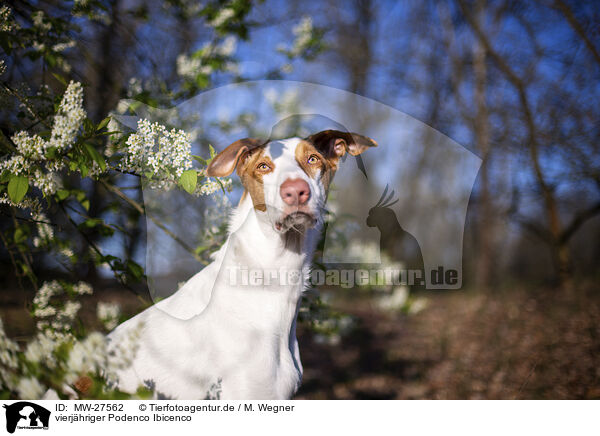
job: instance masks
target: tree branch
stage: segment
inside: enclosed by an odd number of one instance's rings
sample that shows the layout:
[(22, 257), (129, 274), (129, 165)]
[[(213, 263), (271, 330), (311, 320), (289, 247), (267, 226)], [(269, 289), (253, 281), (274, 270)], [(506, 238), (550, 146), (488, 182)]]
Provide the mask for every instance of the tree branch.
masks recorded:
[(600, 54), (596, 48), (593, 43), (588, 37), (585, 32), (583, 25), (579, 22), (574, 14), (568, 4), (561, 0), (555, 0), (551, 7), (558, 10), (562, 13), (569, 24), (575, 32), (584, 42), (594, 57), (597, 63), (600, 65)]
[(569, 225), (563, 231), (560, 238), (559, 243), (563, 244), (567, 242), (580, 227), (589, 219), (593, 218), (595, 215), (600, 214), (600, 201), (591, 207), (582, 211), (575, 215)]
[[(63, 204), (59, 203), (60, 208), (68, 220), (82, 237), (83, 237), (88, 244), (100, 257), (104, 257), (104, 255), (96, 244), (83, 232), (79, 228), (79, 227), (66, 210)], [(137, 296), (141, 301), (145, 303), (144, 299), (131, 287), (129, 286), (118, 271), (114, 267), (110, 262), (106, 262), (113, 273), (114, 277), (127, 289)]]
[(526, 91), (526, 86), (523, 80), (513, 70), (508, 63), (494, 48), (486, 35), (482, 30), (477, 21), (472, 17), (464, 0), (457, 0), (463, 15), (475, 34), (480, 40), (490, 57), (501, 71), (513, 85), (516, 89), (522, 108), (525, 121), (528, 131), (528, 145), (534, 172), (542, 193), (549, 219), (551, 232), (554, 236), (556, 242), (558, 242), (561, 226), (559, 220), (557, 209), (556, 202), (553, 196), (552, 189), (545, 180), (539, 161), (537, 138), (537, 130), (532, 112)]
[(162, 223), (150, 215), (146, 214), (145, 208), (138, 202), (132, 199), (125, 194), (118, 188), (107, 183), (103, 180), (99, 180), (105, 188), (115, 194), (126, 202), (142, 215), (146, 216), (170, 237), (183, 247), (187, 251), (198, 261), (203, 264), (207, 263), (196, 253), (194, 249), (170, 230)]

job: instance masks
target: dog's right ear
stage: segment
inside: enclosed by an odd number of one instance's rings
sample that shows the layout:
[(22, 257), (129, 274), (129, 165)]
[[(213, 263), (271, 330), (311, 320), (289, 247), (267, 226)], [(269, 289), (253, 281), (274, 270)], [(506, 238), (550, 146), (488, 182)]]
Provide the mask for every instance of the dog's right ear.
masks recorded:
[(337, 160), (347, 152), (353, 156), (358, 156), (371, 147), (377, 147), (378, 145), (376, 141), (368, 137), (354, 133), (346, 132), (335, 130), (325, 130), (309, 136), (306, 139), (314, 145), (317, 149), (323, 153), (326, 158)]
[(239, 163), (248, 152), (265, 144), (265, 141), (253, 138), (246, 138), (235, 141), (214, 157), (207, 168), (206, 173), (208, 177), (225, 177), (231, 175)]

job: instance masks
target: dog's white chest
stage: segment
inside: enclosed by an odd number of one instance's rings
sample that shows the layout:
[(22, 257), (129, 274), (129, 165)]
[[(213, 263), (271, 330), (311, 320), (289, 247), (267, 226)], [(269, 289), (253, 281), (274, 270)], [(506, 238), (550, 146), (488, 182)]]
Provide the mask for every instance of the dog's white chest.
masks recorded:
[[(158, 396), (164, 398), (191, 399), (217, 398), (226, 399), (290, 399), (300, 385), (302, 370), (295, 331), (295, 323), (299, 302), (303, 288), (303, 281), (294, 285), (246, 286), (240, 277), (232, 284), (231, 268), (240, 268), (239, 256), (244, 254), (247, 247), (238, 245), (240, 238), (230, 238), (215, 261), (193, 277), (176, 293), (118, 327), (110, 336), (113, 343), (119, 344), (128, 333), (139, 329), (138, 347), (132, 366), (119, 374), (120, 389), (134, 391), (141, 383), (154, 388)], [(290, 265), (299, 264), (294, 268), (302, 268), (301, 257), (291, 257)], [(255, 265), (252, 259), (247, 259), (243, 265)]]

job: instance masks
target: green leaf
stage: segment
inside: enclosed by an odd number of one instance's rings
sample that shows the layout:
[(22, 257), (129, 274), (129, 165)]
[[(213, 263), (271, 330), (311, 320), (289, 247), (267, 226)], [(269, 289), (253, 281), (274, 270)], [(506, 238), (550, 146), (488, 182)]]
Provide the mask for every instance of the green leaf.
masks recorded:
[(205, 88), (210, 84), (209, 79), (207, 75), (203, 74), (198, 74), (195, 79), (195, 83), (197, 87), (201, 89)]
[(105, 236), (106, 237), (111, 236), (114, 234), (115, 230), (111, 227), (108, 225), (103, 223), (103, 224), (96, 229), (101, 236)]
[(142, 267), (138, 264), (132, 260), (128, 260), (127, 263), (126, 269), (130, 276), (137, 282), (138, 282), (142, 279), (144, 275), (144, 271)]
[(226, 195), (226, 191), (225, 187), (221, 181), (218, 177), (214, 177), (215, 181), (219, 184), (224, 195), (225, 193)]
[(87, 175), (89, 170), (87, 166), (82, 162), (79, 163), (79, 168), (82, 176), (84, 179)]
[(61, 189), (59, 189), (56, 193), (57, 198), (61, 201), (66, 199), (69, 195), (71, 193), (67, 190)]
[(11, 200), (15, 203), (19, 203), (23, 199), (29, 188), (28, 178), (24, 176), (11, 175), (8, 186), (8, 194)]
[(57, 63), (57, 59), (56, 56), (50, 54), (46, 54), (44, 57), (44, 58), (49, 65), (51, 67), (55, 67)]
[(93, 160), (99, 165), (103, 172), (106, 170), (106, 163), (104, 159), (96, 149), (95, 147), (88, 143), (84, 143), (85, 150), (92, 160)]
[(51, 73), (54, 77), (57, 80), (62, 84), (65, 86), (69, 86), (68, 85), (65, 79), (62, 75), (55, 73)]
[(78, 190), (76, 193), (76, 198), (84, 208), (86, 211), (89, 210), (90, 204), (89, 198), (88, 200), (84, 191)]
[(97, 124), (96, 131), (100, 131), (101, 130), (107, 126), (111, 119), (110, 115), (109, 117), (104, 118), (98, 125)]
[(102, 223), (102, 220), (97, 218), (88, 218), (90, 219), (86, 219), (80, 226), (86, 227), (88, 228), (92, 228)]
[(207, 245), (204, 246), (199, 246), (194, 250), (195, 254), (199, 255), (211, 247)]
[(199, 162), (204, 165), (207, 165), (207, 160), (200, 156), (196, 155), (192, 155), (193, 158)]
[(55, 147), (49, 147), (47, 151), (46, 152), (46, 157), (49, 159), (54, 159), (58, 157), (57, 152), (57, 148)]
[(217, 153), (214, 148), (211, 144), (209, 144), (210, 158), (206, 160), (206, 164), (209, 165), (215, 157)]
[(18, 244), (25, 241), (27, 239), (27, 235), (20, 226), (15, 230), (14, 237), (14, 242)]
[(92, 122), (89, 118), (85, 118), (83, 124), (85, 132), (89, 134), (90, 133), (94, 132), (94, 126)]
[(193, 170), (188, 170), (184, 171), (179, 180), (179, 184), (183, 187), (184, 190), (191, 194), (193, 193), (196, 187), (197, 183), (197, 171), (192, 169)]

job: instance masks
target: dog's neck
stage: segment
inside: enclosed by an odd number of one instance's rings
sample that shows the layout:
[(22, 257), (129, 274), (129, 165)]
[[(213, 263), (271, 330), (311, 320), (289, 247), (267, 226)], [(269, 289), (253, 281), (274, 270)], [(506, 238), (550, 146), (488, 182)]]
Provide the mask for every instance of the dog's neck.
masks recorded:
[[(211, 298), (210, 304), (215, 312), (228, 313), (237, 320), (248, 323), (254, 327), (263, 330), (289, 331), (294, 328), (299, 302), (307, 283), (310, 265), (319, 232), (318, 228), (307, 229), (305, 234), (283, 234), (276, 231), (265, 212), (255, 211), (250, 198), (246, 196), (232, 214), (229, 237), (215, 260), (220, 265), (219, 280), (224, 281), (224, 286), (217, 287), (218, 291)], [(270, 281), (261, 283), (251, 282), (257, 276)]]

